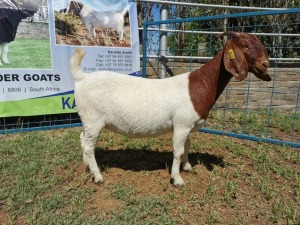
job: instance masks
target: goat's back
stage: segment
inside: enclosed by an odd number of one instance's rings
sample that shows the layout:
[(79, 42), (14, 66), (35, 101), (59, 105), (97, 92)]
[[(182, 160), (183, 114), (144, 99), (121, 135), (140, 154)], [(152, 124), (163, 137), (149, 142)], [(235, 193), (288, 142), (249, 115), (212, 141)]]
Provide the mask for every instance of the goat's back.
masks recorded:
[(91, 23), (96, 27), (105, 28), (111, 28), (116, 30), (119, 31), (124, 24), (124, 17), (121, 12), (107, 12), (95, 11), (84, 5), (81, 11), (81, 16), (84, 21), (87, 20)]

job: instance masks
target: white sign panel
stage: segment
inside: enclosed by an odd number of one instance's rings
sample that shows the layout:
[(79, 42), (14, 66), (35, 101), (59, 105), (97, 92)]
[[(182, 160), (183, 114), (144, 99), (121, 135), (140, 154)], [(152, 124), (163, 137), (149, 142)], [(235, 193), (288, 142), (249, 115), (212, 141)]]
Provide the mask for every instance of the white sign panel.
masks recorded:
[[(87, 53), (84, 58), (81, 65), (83, 71), (87, 73), (102, 70), (114, 71), (127, 75), (140, 76), (139, 41), (137, 15), (135, 3), (122, 0), (115, 1), (101, 0), (80, 0), (76, 1), (48, 0), (47, 5), (39, 5), (37, 13), (32, 17), (34, 22), (27, 22), (28, 26), (21, 22), (18, 27), (16, 37), (8, 43), (0, 39), (0, 44), (2, 48), (2, 62), (0, 66), (0, 117), (21, 116), (52, 114), (76, 112), (76, 105), (73, 94), (74, 82), (69, 70), (69, 60), (75, 48), (79, 47), (85, 49)], [(4, 7), (0, 9), (0, 14), (10, 15), (9, 9)], [(46, 17), (46, 21), (35, 22), (36, 16), (39, 20)], [(24, 13), (19, 9), (14, 9), (13, 13)], [(0, 27), (7, 22), (1, 21)]]

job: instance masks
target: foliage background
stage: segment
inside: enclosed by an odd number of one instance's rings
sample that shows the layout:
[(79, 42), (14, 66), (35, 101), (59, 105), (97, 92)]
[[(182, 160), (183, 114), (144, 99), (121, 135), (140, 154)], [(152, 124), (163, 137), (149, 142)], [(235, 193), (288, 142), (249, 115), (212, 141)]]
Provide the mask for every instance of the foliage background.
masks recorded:
[[(229, 30), (241, 32), (266, 33), (281, 33), (298, 34), (300, 27), (300, 21), (299, 14), (294, 14), (290, 15), (282, 15), (274, 16), (254, 17), (232, 18), (221, 20), (212, 20), (204, 22), (180, 23), (174, 24), (170, 24), (168, 28), (176, 30), (209, 31), (216, 31), (223, 32)], [(215, 54), (220, 45), (217, 40), (211, 40), (211, 35), (206, 35), (179, 33), (173, 34), (169, 33), (168, 40), (168, 45), (170, 54), (177, 55), (196, 56), (198, 54), (199, 43), (211, 43), (210, 49), (207, 53), (207, 57)], [(300, 40), (298, 36), (266, 36), (259, 37), (267, 48), (271, 57), (286, 58), (300, 57), (300, 51), (299, 46)], [(254, 0), (243, 1), (231, 0), (222, 0), (222, 2), (215, 0), (203, 0), (199, 1), (193, 0), (181, 1), (182, 2), (204, 4), (253, 7), (270, 8), (276, 8), (280, 9), (287, 8), (298, 8), (300, 5), (300, 0), (290, 0), (268, 1), (264, 0), (260, 1)], [(209, 16), (223, 14), (231, 14), (245, 12), (243, 9), (226, 9), (175, 5), (171, 5), (168, 11), (169, 13), (168, 18), (173, 19), (194, 17)], [(151, 21), (159, 19), (159, 15), (160, 5), (149, 3), (138, 3), (141, 17), (140, 20)], [(148, 40), (153, 44), (158, 41), (158, 37), (152, 37)], [(258, 10), (248, 10), (247, 12), (256, 11)]]

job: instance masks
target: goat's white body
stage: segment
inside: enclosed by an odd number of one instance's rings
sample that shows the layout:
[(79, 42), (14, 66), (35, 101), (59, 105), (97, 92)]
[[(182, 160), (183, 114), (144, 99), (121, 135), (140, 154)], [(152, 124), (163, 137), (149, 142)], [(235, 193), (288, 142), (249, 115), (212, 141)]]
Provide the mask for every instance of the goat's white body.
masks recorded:
[(100, 12), (93, 10), (88, 7), (84, 5), (83, 6), (80, 15), (82, 21), (89, 33), (89, 38), (96, 37), (95, 29), (96, 27), (101, 28), (111, 28), (117, 32), (119, 36), (119, 41), (123, 41), (124, 25), (124, 14), (128, 11), (125, 8), (123, 12)]
[(202, 125), (203, 121), (199, 120), (199, 116), (195, 111), (188, 92), (188, 74), (186, 74), (163, 80), (145, 79), (122, 75), (112, 72), (104, 71), (88, 75), (88, 78), (76, 83), (75, 95), (78, 112), (82, 117), (84, 125), (91, 121), (104, 123), (106, 128), (112, 131), (134, 138), (159, 136), (164, 133), (173, 131), (173, 127), (183, 127), (190, 130), (195, 129)]

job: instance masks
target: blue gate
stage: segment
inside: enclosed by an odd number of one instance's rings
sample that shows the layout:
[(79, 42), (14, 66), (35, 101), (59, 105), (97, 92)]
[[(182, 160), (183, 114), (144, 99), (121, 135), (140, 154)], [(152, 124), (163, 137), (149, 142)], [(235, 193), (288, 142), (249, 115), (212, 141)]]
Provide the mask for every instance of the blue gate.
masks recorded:
[[(213, 108), (207, 124), (201, 131), (216, 134), (223, 134), (234, 137), (278, 144), (286, 144), (296, 147), (300, 147), (300, 115), (299, 111), (300, 103), (300, 46), (296, 40), (299, 39), (299, 32), (291, 32), (300, 29), (300, 7), (295, 9), (227, 14), (149, 22), (144, 22), (143, 29), (143, 38), (142, 73), (144, 77), (163, 74), (171, 76), (193, 70), (209, 60), (224, 44), (217, 38), (217, 34), (222, 33), (225, 29), (217, 21), (227, 20), (233, 22), (225, 28), (231, 30), (255, 33), (265, 45), (270, 54), (271, 67), (269, 73), (273, 78), (271, 83), (263, 84), (250, 74), (247, 81), (239, 82), (232, 80)], [(82, 125), (78, 116), (74, 113), (61, 115), (44, 115), (35, 117), (17, 118), (0, 118), (0, 133), (63, 128)], [(261, 18), (271, 17), (269, 24), (262, 23)], [(176, 29), (176, 24), (184, 24), (188, 29)], [(292, 23), (286, 24), (285, 17), (293, 17)], [(186, 34), (187, 39), (177, 39), (180, 33)], [(160, 40), (165, 34), (165, 46), (161, 45)], [(239, 25), (239, 21), (245, 22)]]
[[(232, 81), (220, 97), (213, 109), (206, 125), (201, 131), (216, 134), (223, 134), (234, 137), (278, 144), (286, 144), (296, 147), (300, 147), (300, 116), (299, 112), (300, 96), (300, 74), (299, 70), (300, 64), (300, 45), (293, 40), (299, 39), (299, 32), (293, 33), (288, 31), (299, 30), (300, 16), (300, 7), (295, 9), (227, 14), (189, 18), (145, 22), (143, 29), (143, 76), (147, 77), (151, 72), (161, 78), (166, 74), (170, 76), (193, 70), (211, 58), (223, 45), (216, 35), (224, 31), (224, 26), (218, 26), (220, 20), (229, 20), (246, 21), (251, 19), (251, 23), (238, 24), (225, 28), (229, 30), (255, 33), (265, 45), (270, 55), (271, 66), (269, 73), (273, 78), (271, 83), (263, 84), (250, 74), (247, 81), (239, 82)], [(191, 30), (179, 30), (175, 28), (182, 23)], [(264, 17), (270, 17), (272, 22), (268, 24), (260, 22)], [(184, 41), (189, 43), (182, 46), (182, 39), (177, 34), (182, 33), (186, 35)], [(284, 24), (286, 17), (293, 17), (293, 23)], [(167, 36), (165, 47), (160, 43), (163, 35)], [(204, 42), (199, 46), (199, 41)]]

